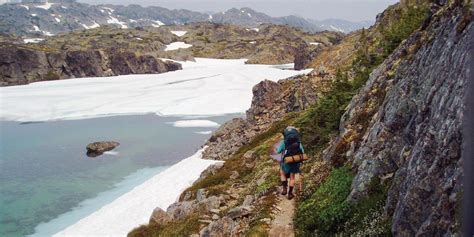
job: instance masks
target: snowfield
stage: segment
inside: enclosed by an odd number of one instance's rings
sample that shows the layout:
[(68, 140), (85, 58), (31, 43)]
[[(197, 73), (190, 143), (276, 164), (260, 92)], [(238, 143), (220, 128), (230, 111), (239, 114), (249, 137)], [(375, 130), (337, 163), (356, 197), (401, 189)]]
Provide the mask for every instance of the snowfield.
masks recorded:
[(95, 212), (52, 236), (125, 236), (133, 229), (143, 224), (147, 224), (152, 213), (155, 208), (159, 207), (164, 210), (175, 201), (180, 194), (195, 181), (208, 166), (220, 162), (218, 161), (201, 159), (203, 148), (191, 157), (185, 159), (156, 175), (142, 184), (108, 204), (104, 206)]
[(187, 33), (187, 31), (171, 31), (171, 33), (179, 37), (181, 37)]
[(183, 48), (184, 49), (185, 49), (193, 46), (191, 44), (187, 44), (184, 42), (174, 42), (172, 43), (171, 43), (167, 45), (166, 46), (165, 51), (175, 50)]
[(178, 121), (171, 123), (174, 127), (180, 127), (184, 128), (191, 127), (216, 127), (221, 126), (217, 123), (209, 120), (181, 120), (179, 121)]
[(265, 79), (274, 81), (296, 75), (307, 73), (311, 70), (294, 71), (285, 69), (292, 65), (255, 65), (245, 64), (246, 59), (232, 60), (210, 59), (197, 58), (195, 62), (182, 62), (183, 70), (160, 74), (128, 75), (108, 77), (85, 78), (40, 82), (18, 86), (0, 87), (0, 119), (16, 121), (42, 121), (101, 117), (118, 115), (155, 113), (162, 116), (186, 116), (201, 115), (208, 116), (237, 113), (243, 113), (250, 107), (252, 96), (252, 86)]

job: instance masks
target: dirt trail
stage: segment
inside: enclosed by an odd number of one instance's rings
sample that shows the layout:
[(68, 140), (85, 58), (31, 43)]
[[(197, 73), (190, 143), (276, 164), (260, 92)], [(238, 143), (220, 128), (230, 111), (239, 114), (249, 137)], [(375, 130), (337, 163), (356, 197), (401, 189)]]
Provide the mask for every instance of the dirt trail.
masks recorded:
[(294, 234), (293, 221), (293, 217), (295, 209), (295, 203), (294, 199), (289, 201), (286, 197), (280, 195), (277, 206), (278, 211), (275, 216), (270, 226), (269, 235), (271, 237), (291, 237), (295, 236)]
[[(295, 210), (295, 203), (294, 199), (288, 200), (286, 196), (279, 195), (276, 208), (277, 210), (273, 220), (270, 225), (269, 236), (272, 237), (291, 237), (295, 236), (294, 234), (293, 221), (293, 217)], [(281, 157), (281, 155), (272, 153), (271, 155), (273, 159), (279, 160)], [(275, 150), (278, 145), (280, 145), (278, 141), (274, 146)]]

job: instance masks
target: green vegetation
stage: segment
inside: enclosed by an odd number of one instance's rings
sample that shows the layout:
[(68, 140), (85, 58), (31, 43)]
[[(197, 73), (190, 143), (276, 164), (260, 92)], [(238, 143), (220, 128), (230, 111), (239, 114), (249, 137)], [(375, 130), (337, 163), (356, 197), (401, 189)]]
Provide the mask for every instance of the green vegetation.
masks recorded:
[(156, 223), (153, 223), (149, 225), (144, 225), (137, 228), (131, 231), (127, 236), (140, 237), (153, 237), (184, 236), (188, 236), (199, 231), (199, 227), (200, 223), (198, 221), (199, 217), (197, 215), (193, 215), (180, 221), (173, 222), (166, 225), (160, 225)]
[(374, 178), (368, 188), (366, 197), (354, 203), (350, 203), (346, 199), (350, 191), (353, 175), (349, 168), (346, 166), (334, 169), (326, 180), (321, 186), (317, 188), (310, 198), (300, 202), (295, 219), (295, 224), (297, 228), (297, 235), (302, 236), (318, 235), (325, 236), (337, 235), (346, 236), (354, 235), (359, 236), (369, 235), (374, 236), (390, 236), (390, 220), (383, 216), (383, 209), (386, 198), (389, 185), (381, 183), (380, 179)]
[(55, 72), (51, 70), (52, 71), (48, 71), (48, 72), (44, 77), (45, 80), (59, 80), (60, 78), (60, 76)]
[(372, 179), (367, 190), (367, 196), (360, 200), (355, 204), (351, 205), (350, 218), (347, 219), (343, 226), (343, 230), (342, 235), (349, 235), (353, 234), (363, 236), (361, 235), (382, 236), (390, 236), (391, 234), (390, 230), (391, 224), (390, 219), (384, 217), (383, 213), (384, 211), (384, 206), (389, 186), (386, 182), (384, 185), (378, 177), (377, 177)]
[(422, 5), (413, 5), (404, 7), (396, 8), (393, 13), (398, 19), (394, 21), (389, 27), (381, 29), (383, 37), (381, 44), (382, 48), (383, 46), (385, 56), (386, 56), (392, 53), (404, 39), (405, 39), (414, 31), (421, 26), (423, 22), (428, 16), (429, 10), (426, 6)]
[(327, 180), (313, 194), (311, 198), (300, 203), (295, 220), (295, 225), (299, 230), (298, 235), (309, 235), (313, 233), (324, 235), (334, 234), (337, 233), (338, 228), (349, 216), (350, 204), (345, 200), (349, 193), (353, 175), (347, 167), (342, 167), (333, 170)]

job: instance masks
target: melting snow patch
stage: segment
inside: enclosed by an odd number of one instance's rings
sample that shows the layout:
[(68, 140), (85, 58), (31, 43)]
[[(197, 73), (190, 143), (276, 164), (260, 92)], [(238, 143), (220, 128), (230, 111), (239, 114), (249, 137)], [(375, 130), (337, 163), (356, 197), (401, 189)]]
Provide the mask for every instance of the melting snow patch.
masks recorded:
[(45, 39), (39, 38), (25, 38), (27, 39), (23, 39), (24, 43), (38, 43), (44, 40)]
[(185, 49), (193, 46), (191, 44), (187, 44), (184, 42), (174, 42), (168, 45), (166, 45), (165, 51), (169, 51), (173, 50), (182, 49), (180, 48)]
[(102, 154), (108, 155), (115, 156), (116, 156), (120, 153), (116, 151), (107, 151)]
[(248, 42), (251, 44), (256, 44), (256, 41), (250, 41), (252, 42)]
[(251, 14), (249, 13), (246, 14), (250, 17), (251, 17)]
[(159, 27), (166, 24), (164, 24), (164, 23), (158, 20), (156, 20), (152, 21), (156, 23), (157, 24), (152, 24), (153, 27)]
[(200, 150), (195, 154), (183, 160), (154, 176), (103, 207), (72, 225), (57, 233), (53, 236), (125, 236), (133, 229), (144, 224), (148, 224), (150, 216), (155, 208), (159, 207), (164, 210), (179, 198), (180, 193), (192, 184), (200, 176), (201, 172), (211, 165), (220, 161), (206, 160), (202, 159), (202, 153), (205, 148)]
[(86, 24), (80, 24), (86, 29), (93, 29), (99, 27), (100, 27), (100, 25), (94, 21), (94, 23), (90, 26), (84, 25)]
[(311, 42), (308, 44), (313, 45), (319, 45), (321, 43), (317, 42)]
[(111, 8), (106, 7), (102, 7), (102, 9), (109, 11), (109, 14), (113, 13), (115, 10)]
[(120, 25), (122, 29), (125, 29), (129, 27), (125, 24), (125, 22), (120, 21), (116, 18), (112, 16), (108, 16), (110, 17), (107, 21), (107, 23), (112, 24), (116, 24)]
[(34, 7), (41, 8), (46, 10), (50, 9), (53, 4), (53, 3), (46, 2), (42, 5), (38, 5)]
[(252, 28), (252, 30), (255, 30), (253, 31), (259, 32), (259, 28)]
[(31, 14), (31, 16), (36, 17), (38, 15), (36, 14)]
[(211, 15), (209, 15), (208, 19), (211, 20), (213, 19), (213, 16)]
[(27, 10), (29, 10), (29, 7), (25, 5), (19, 5), (22, 7), (26, 9)]
[(59, 18), (55, 17), (54, 19), (55, 19), (57, 23), (58, 21), (58, 24), (61, 20)]
[(142, 41), (144, 39), (137, 37), (134, 39)]
[(332, 25), (330, 25), (330, 28), (337, 31), (342, 32), (344, 32), (344, 30), (336, 27)]
[(133, 19), (129, 19), (129, 21), (133, 23), (137, 23), (137, 21)]
[(181, 121), (172, 122), (171, 124), (175, 127), (187, 128), (188, 127), (218, 127), (219, 125), (218, 123), (208, 120), (179, 120)]
[(43, 34), (47, 36), (52, 36), (55, 35), (50, 32), (46, 31), (42, 31)]
[(61, 6), (61, 8), (65, 9), (69, 9), (65, 6)]
[(34, 29), (34, 31), (40, 31), (39, 27), (35, 25), (33, 25)]
[(187, 31), (171, 31), (171, 33), (179, 37), (181, 37), (187, 33)]
[(212, 131), (201, 131), (197, 132), (194, 133), (198, 134), (207, 135), (212, 134)]

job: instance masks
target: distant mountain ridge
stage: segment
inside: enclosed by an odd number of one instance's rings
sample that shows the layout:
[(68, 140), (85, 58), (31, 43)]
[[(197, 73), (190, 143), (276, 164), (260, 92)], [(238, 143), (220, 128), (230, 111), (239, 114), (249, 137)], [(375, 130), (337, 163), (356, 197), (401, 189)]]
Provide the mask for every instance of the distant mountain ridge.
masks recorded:
[(368, 22), (355, 23), (343, 20), (327, 20), (321, 21), (311, 20), (296, 16), (273, 17), (249, 8), (233, 8), (226, 11), (212, 14), (204, 13), (181, 9), (177, 10), (171, 10), (161, 7), (155, 6), (143, 7), (139, 5), (91, 5), (70, 0), (62, 1), (54, 1), (33, 3), (25, 1), (21, 3), (9, 3), (0, 5), (0, 32), (6, 34), (14, 34), (20, 36), (37, 37), (48, 36), (73, 30), (95, 28), (102, 25), (113, 24), (122, 28), (143, 27), (150, 26), (159, 27), (160, 25), (181, 24), (200, 22), (228, 23), (248, 27), (257, 27), (263, 23), (268, 23), (298, 27), (310, 32), (331, 31), (337, 31), (345, 33), (372, 25)]

